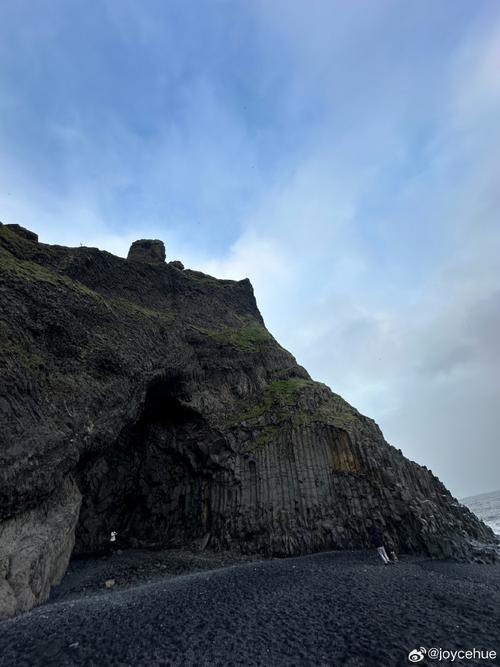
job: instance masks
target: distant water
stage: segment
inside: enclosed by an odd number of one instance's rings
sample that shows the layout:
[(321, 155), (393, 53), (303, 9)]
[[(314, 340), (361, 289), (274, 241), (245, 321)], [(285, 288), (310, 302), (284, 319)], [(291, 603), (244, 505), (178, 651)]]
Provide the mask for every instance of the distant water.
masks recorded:
[(500, 490), (493, 492), (474, 496), (462, 499), (461, 502), (468, 507), (481, 519), (492, 528), (494, 532), (500, 535)]

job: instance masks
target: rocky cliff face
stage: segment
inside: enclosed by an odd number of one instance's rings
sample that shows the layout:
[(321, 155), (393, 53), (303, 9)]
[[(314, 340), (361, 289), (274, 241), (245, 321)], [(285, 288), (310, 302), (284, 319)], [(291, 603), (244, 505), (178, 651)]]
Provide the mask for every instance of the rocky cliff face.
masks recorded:
[(127, 260), (93, 248), (69, 248), (40, 244), (35, 234), (16, 226), (2, 225), (0, 233), (0, 617), (26, 609), (47, 596), (51, 584), (62, 576), (73, 548), (76, 553), (97, 552), (107, 546), (113, 530), (123, 546), (176, 546), (202, 542), (216, 549), (237, 546), (247, 552), (284, 555), (329, 548), (361, 548), (369, 545), (368, 528), (374, 519), (384, 528), (389, 544), (399, 551), (468, 558), (481, 543), (495, 543), (493, 532), (456, 501), (429, 470), (405, 459), (401, 453), (386, 443), (377, 425), (307, 374), (266, 330), (249, 281), (220, 280), (184, 268), (180, 262), (165, 263), (164, 245), (157, 241), (135, 242)]

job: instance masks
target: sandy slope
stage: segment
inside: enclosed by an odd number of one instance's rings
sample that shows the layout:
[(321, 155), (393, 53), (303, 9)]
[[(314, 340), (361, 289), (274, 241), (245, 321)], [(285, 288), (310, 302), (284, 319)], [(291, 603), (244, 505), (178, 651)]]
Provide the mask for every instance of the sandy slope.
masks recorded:
[[(496, 649), (500, 654), (500, 566), (465, 565), (408, 558), (396, 565), (384, 567), (374, 554), (363, 552), (346, 553), (332, 552), (299, 558), (242, 563), (215, 570), (162, 577), (161, 556), (154, 556), (154, 568), (147, 566), (153, 557), (125, 554), (121, 562), (90, 563), (75, 567), (50, 603), (0, 625), (0, 666), (67, 665), (150, 665), (306, 665), (397, 666), (409, 664), (406, 654), (415, 647), (471, 648)], [(103, 577), (115, 573), (117, 585), (109, 591), (102, 586)], [(126, 584), (132, 570), (135, 584)], [(151, 583), (139, 583), (141, 579), (154, 578)], [(135, 557), (141, 565), (131, 569)], [(461, 661), (459, 665), (482, 663)], [(446, 664), (425, 661), (418, 664)], [(500, 664), (498, 660), (486, 664)]]

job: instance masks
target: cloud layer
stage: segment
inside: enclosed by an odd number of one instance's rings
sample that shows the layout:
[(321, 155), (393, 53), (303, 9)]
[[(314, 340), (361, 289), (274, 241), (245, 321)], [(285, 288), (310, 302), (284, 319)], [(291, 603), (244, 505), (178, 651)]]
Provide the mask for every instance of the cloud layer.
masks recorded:
[(143, 3), (110, 1), (95, 3), (92, 13), (76, 2), (18, 3), (0, 8), (0, 219), (34, 228), (45, 242), (94, 245), (124, 255), (133, 239), (146, 236), (165, 238), (169, 256), (221, 277), (250, 277), (269, 329), (313, 374), (379, 422), (388, 440), (413, 459), (430, 466), (457, 495), (463, 496), (500, 487), (496, 407), (499, 403), (500, 242), (498, 174), (500, 170), (500, 10), (493, 3), (456, 1), (408, 3), (398, 2), (255, 2)]

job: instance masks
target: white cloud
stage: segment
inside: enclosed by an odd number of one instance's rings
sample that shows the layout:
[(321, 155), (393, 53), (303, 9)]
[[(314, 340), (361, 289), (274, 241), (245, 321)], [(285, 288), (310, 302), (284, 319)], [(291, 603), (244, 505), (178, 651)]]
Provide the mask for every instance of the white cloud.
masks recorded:
[[(100, 115), (101, 126), (76, 112), (67, 122), (53, 121), (50, 134), (61, 152), (58, 186), (51, 189), (33, 165), (21, 166), (7, 136), (0, 136), (11, 153), (0, 158), (0, 209), (3, 222), (18, 222), (38, 232), (42, 241), (97, 246), (124, 256), (135, 237), (164, 238), (168, 257), (222, 278), (250, 278), (269, 329), (312, 374), (380, 422), (389, 440), (411, 457), (432, 467), (457, 494), (466, 495), (499, 485), (495, 476), (500, 464), (497, 442), (499, 292), (500, 198), (497, 180), (500, 172), (500, 22), (497, 15), (466, 25), (436, 45), (428, 15), (417, 3), (404, 18), (391, 2), (362, 3), (362, 9), (348, 3), (293, 3), (277, 1), (252, 4), (262, 73), (257, 86), (261, 97), (248, 100), (262, 112), (277, 106), (285, 131), (276, 123), (262, 129), (229, 95), (221, 81), (214, 82), (207, 67), (184, 83), (175, 107), (150, 136), (135, 133), (120, 116)], [(124, 13), (113, 2), (107, 4), (118, 31), (127, 39), (134, 33), (134, 16), (139, 18), (138, 38), (144, 48), (163, 41), (161, 25), (131, 2)], [(183, 50), (158, 84), (166, 89), (179, 74)], [(436, 10), (435, 21), (446, 27), (452, 8)]]
[(250, 230), (242, 235), (225, 256), (218, 258), (201, 257), (187, 251), (181, 255), (186, 258), (189, 266), (218, 277), (237, 280), (247, 277), (251, 279), (259, 306), (263, 313), (274, 312), (279, 308), (279, 301), (283, 296), (293, 290), (293, 285), (296, 278), (293, 259), (289, 253), (289, 249), (277, 237), (267, 237)]
[[(375, 156), (380, 136), (370, 143), (369, 132), (361, 132), (366, 144), (354, 159), (348, 155), (350, 137), (343, 137), (340, 153), (318, 140), (278, 187), (266, 190), (245, 224), (254, 231), (245, 253), (245, 233), (223, 264), (211, 264), (211, 271), (237, 277), (250, 276), (256, 283), (257, 295), (271, 330), (309, 371), (380, 422), (389, 440), (412, 458), (431, 467), (460, 496), (498, 486), (499, 453), (495, 406), (498, 402), (500, 366), (497, 341), (500, 324), (498, 257), (500, 253), (500, 201), (495, 184), (500, 167), (497, 148), (500, 129), (497, 94), (498, 24), (466, 37), (470, 42), (455, 55), (461, 85), (453, 76), (443, 79), (436, 94), (443, 111), (434, 114), (434, 136), (419, 174), (403, 180), (399, 191), (392, 185), (386, 194), (394, 200), (385, 204), (384, 251), (391, 261), (396, 261), (398, 232), (416, 266), (407, 266), (408, 284), (391, 285), (389, 265), (386, 276), (364, 235), (374, 233), (358, 208), (367, 189), (385, 188), (385, 162), (393, 156), (405, 155), (406, 129), (396, 118), (387, 125), (382, 116), (368, 119), (369, 131), (376, 132), (380, 120), (384, 136), (396, 128), (399, 134), (387, 143), (396, 149), (367, 168), (365, 156)], [(274, 254), (284, 279), (269, 279)], [(278, 239), (261, 254), (258, 245), (268, 238)], [(418, 225), (431, 222), (425, 238)], [(328, 127), (319, 128), (319, 137), (328, 137)], [(465, 52), (472, 54), (464, 66)], [(439, 246), (430, 254), (432, 242)], [(418, 276), (418, 261), (424, 267)]]
[(452, 86), (453, 93), (451, 103), (453, 115), (451, 120), (459, 126), (467, 126), (482, 121), (490, 117), (493, 125), (498, 128), (497, 120), (500, 98), (500, 21), (494, 21), (487, 26), (481, 23), (476, 27), (477, 32), (470, 37), (462, 46), (454, 64)]

